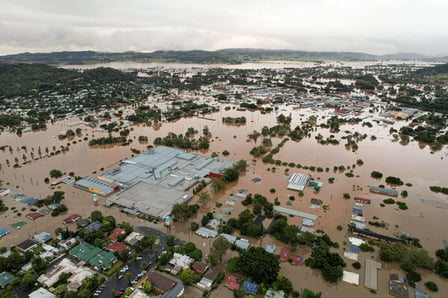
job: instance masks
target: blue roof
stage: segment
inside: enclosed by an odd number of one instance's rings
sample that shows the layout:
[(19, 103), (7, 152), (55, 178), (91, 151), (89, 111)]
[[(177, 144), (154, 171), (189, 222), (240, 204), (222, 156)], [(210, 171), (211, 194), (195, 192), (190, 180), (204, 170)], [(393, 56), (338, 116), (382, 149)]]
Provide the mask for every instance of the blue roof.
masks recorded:
[(355, 253), (360, 253), (361, 249), (359, 247), (349, 244), (348, 247), (350, 250), (351, 251)]
[(425, 293), (421, 290), (417, 288), (414, 288), (414, 290), (416, 298), (427, 298), (431, 297), (429, 295)]
[(6, 228), (0, 228), (0, 237), (1, 237), (10, 233), (10, 230)]
[(256, 295), (257, 294), (259, 285), (251, 280), (250, 278), (249, 278), (245, 280), (243, 284), (243, 287), (245, 294), (254, 295)]
[(103, 225), (101, 222), (97, 221), (91, 223), (83, 229), (85, 230), (85, 231), (89, 233), (93, 232), (100, 229)]

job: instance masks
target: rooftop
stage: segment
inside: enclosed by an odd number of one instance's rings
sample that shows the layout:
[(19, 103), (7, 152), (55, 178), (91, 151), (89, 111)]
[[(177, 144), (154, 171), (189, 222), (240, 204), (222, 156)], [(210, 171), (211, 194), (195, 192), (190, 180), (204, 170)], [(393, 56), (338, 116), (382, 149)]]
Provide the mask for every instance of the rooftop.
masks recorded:
[(365, 264), (365, 287), (372, 290), (377, 290), (378, 288), (378, 274), (377, 270), (382, 268), (381, 263), (368, 259), (366, 259)]
[(111, 267), (111, 266), (117, 259), (113, 253), (105, 251), (86, 242), (81, 242), (80, 244), (70, 250), (70, 254), (98, 268), (103, 268), (107, 269)]

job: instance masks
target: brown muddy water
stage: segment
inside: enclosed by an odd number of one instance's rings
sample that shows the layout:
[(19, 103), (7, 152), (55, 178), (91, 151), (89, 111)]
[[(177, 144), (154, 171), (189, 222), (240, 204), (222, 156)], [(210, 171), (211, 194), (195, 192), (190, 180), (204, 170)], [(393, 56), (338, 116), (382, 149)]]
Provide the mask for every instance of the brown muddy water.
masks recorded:
[[(105, 208), (92, 202), (90, 194), (66, 185), (51, 189), (43, 180), (53, 168), (67, 173), (72, 172), (79, 176), (99, 174), (116, 166), (119, 161), (132, 155), (131, 148), (143, 150), (157, 137), (164, 136), (169, 132), (185, 133), (188, 127), (193, 127), (201, 131), (207, 125), (213, 136), (210, 149), (202, 152), (206, 155), (227, 150), (231, 155), (222, 158), (234, 160), (246, 159), (250, 166), (237, 182), (229, 185), (225, 192), (213, 194), (211, 201), (201, 208), (197, 217), (189, 220), (199, 222), (203, 213), (210, 211), (220, 213), (217, 202), (224, 204), (230, 195), (244, 188), (250, 193), (260, 193), (273, 201), (277, 196), (282, 206), (318, 215), (315, 228), (324, 230), (342, 246), (338, 251), (342, 254), (344, 241), (348, 239), (346, 231), (337, 231), (336, 225), (347, 226), (351, 218), (353, 201), (343, 199), (343, 193), (372, 199), (372, 204), (363, 206), (364, 215), (369, 222), (375, 216), (389, 225), (384, 229), (368, 226), (371, 230), (390, 235), (398, 230), (419, 238), (423, 246), (433, 255), (435, 250), (442, 247), (442, 240), (448, 237), (443, 231), (448, 222), (447, 210), (422, 204), (419, 199), (424, 198), (441, 202), (448, 201), (447, 196), (429, 191), (429, 185), (448, 186), (448, 154), (446, 148), (432, 154), (427, 146), (422, 148), (418, 143), (412, 142), (405, 146), (395, 142), (389, 132), (390, 126), (384, 126), (367, 119), (374, 127), (368, 128), (357, 125), (341, 125), (341, 132), (334, 134), (340, 145), (319, 145), (314, 137), (320, 132), (325, 138), (330, 135), (328, 129), (317, 128), (310, 137), (297, 142), (288, 141), (274, 159), (309, 166), (329, 168), (328, 172), (318, 172), (281, 166), (265, 164), (248, 153), (255, 144), (247, 141), (247, 135), (266, 126), (275, 126), (277, 114), (293, 115), (293, 128), (310, 115), (319, 115), (318, 123), (329, 117), (331, 111), (327, 110), (317, 112), (310, 109), (293, 110), (290, 106), (279, 107), (281, 112), (264, 114), (257, 112), (230, 110), (225, 112), (223, 104), (219, 112), (206, 116), (217, 120), (215, 121), (193, 117), (151, 127), (133, 125), (130, 138), (134, 140), (130, 146), (109, 146), (89, 147), (85, 137), (90, 139), (108, 135), (82, 125), (69, 128), (68, 123), (80, 120), (75, 118), (48, 125), (45, 131), (25, 133), (19, 136), (6, 132), (0, 133), (0, 145), (11, 145), (13, 150), (0, 151), (0, 178), (3, 186), (36, 198), (43, 198), (55, 190), (64, 190), (69, 213), (77, 213), (87, 217), (94, 208), (115, 216), (120, 221), (126, 221), (136, 224), (151, 224), (119, 212), (118, 208)], [(296, 290), (307, 288), (322, 292), (324, 297), (347, 297), (376, 296), (364, 288), (364, 259), (372, 257), (378, 258), (376, 254), (361, 253), (360, 260), (363, 266), (360, 271), (351, 268), (352, 261), (346, 259), (348, 271), (360, 272), (360, 286), (353, 286), (342, 282), (337, 285), (330, 285), (324, 282), (317, 271), (282, 263), (281, 273), (292, 281)], [(0, 246), (14, 245), (38, 232), (45, 231), (53, 232), (60, 224), (65, 215), (54, 218), (46, 216), (33, 222), (23, 217), (29, 211), (8, 196), (3, 199), (7, 205), (19, 209), (23, 216), (18, 217), (10, 210), (1, 215), (0, 227), (8, 227), (13, 222), (26, 221), (27, 225), (0, 240)], [(379, 202), (389, 197), (368, 193), (368, 186), (385, 184), (384, 180), (375, 180), (369, 176), (372, 170), (381, 171), (385, 176), (396, 176), (413, 186), (396, 187), (397, 191), (408, 190), (408, 198), (398, 200), (407, 202), (409, 209), (405, 211), (398, 209), (396, 205), (379, 206)], [(325, 186), (317, 193), (313, 188), (306, 188), (302, 197), (287, 188), (288, 176), (295, 172), (309, 174), (317, 181), (323, 182)], [(174, 224), (170, 230), (160, 225), (156, 226), (185, 240), (193, 242), (207, 254), (212, 241), (195, 236), (188, 228), (189, 224)], [(397, 265), (383, 263), (383, 269), (379, 271), (379, 288), (377, 297), (386, 297), (388, 293), (387, 282), (389, 273), (401, 272)], [(352, 132), (357, 131), (368, 134), (368, 138), (358, 143), (359, 149), (355, 152), (346, 149), (341, 138), (346, 130)], [(448, 284), (429, 272), (421, 271), (424, 280), (417, 285), (424, 289), (423, 282), (433, 280), (439, 285), (439, 293), (448, 293)], [(47, 146), (50, 152), (70, 143), (70, 151), (61, 154), (31, 161), (31, 151), (37, 159), (39, 146), (44, 157)], [(55, 135), (78, 127), (82, 128), (82, 135), (69, 140), (59, 140)], [(223, 124), (221, 119), (228, 116), (246, 116), (248, 123), (239, 126)], [(277, 253), (283, 245), (268, 236), (260, 240), (248, 239), (255, 245), (278, 244)], [(330, 209), (325, 212), (322, 208), (310, 209), (310, 198), (321, 198)], [(333, 167), (341, 165), (352, 168), (355, 178), (345, 177), (345, 172), (333, 172)], [(225, 288), (219, 288), (212, 297), (233, 297), (232, 293)], [(16, 157), (22, 165), (24, 156), (32, 162), (13, 169)], [(244, 207), (238, 201), (230, 216), (236, 216)], [(296, 253), (307, 257), (310, 253), (309, 248), (299, 247)], [(149, 143), (139, 143), (137, 138), (142, 135), (148, 136)], [(301, 218), (289, 217), (289, 223), (300, 224)], [(286, 205), (289, 195), (295, 195), (291, 206)], [(358, 159), (363, 159), (364, 165), (352, 167)], [(395, 122), (393, 127), (398, 129), (407, 122)], [(273, 138), (274, 146), (280, 142), (281, 138)], [(259, 183), (251, 182), (252, 178), (261, 178)], [(371, 142), (370, 135), (375, 135), (378, 139)], [(333, 185), (328, 182), (328, 178), (335, 178)], [(271, 221), (267, 220), (263, 223), (266, 228)], [(261, 144), (262, 136), (257, 141), (257, 145)], [(431, 297), (447, 297), (440, 294)], [(274, 187), (275, 193), (269, 192)], [(26, 145), (26, 150), (20, 148)]]

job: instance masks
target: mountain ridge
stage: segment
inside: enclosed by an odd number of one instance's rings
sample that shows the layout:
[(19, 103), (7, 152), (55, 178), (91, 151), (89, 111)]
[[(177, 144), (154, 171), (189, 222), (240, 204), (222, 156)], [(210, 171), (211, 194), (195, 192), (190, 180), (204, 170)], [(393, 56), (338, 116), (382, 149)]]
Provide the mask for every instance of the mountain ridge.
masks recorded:
[(213, 51), (201, 50), (180, 51), (172, 50), (162, 50), (151, 52), (136, 52), (132, 51), (124, 52), (75, 51), (67, 51), (43, 53), (24, 53), (0, 56), (0, 62), (11, 63), (41, 63), (54, 65), (85, 64), (90, 64), (131, 61), (138, 62), (170, 62), (187, 63), (210, 64), (239, 64), (247, 62), (251, 62), (271, 60), (302, 61), (338, 60), (359, 61), (373, 61), (396, 60), (410, 61), (415, 60), (433, 62), (448, 62), (448, 57), (434, 57), (413, 53), (399, 53), (384, 55), (375, 55), (362, 52), (334, 51), (316, 51), (286, 50), (255, 49), (249, 48), (231, 48)]

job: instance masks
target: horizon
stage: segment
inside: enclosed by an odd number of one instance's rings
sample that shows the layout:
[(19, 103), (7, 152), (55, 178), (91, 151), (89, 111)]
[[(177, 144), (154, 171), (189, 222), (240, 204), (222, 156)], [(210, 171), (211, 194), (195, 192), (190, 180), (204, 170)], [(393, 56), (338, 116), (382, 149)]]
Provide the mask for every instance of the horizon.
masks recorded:
[(286, 49), (301, 51), (328, 52), (358, 52), (380, 55), (399, 53), (414, 53), (436, 57), (448, 56), (448, 22), (444, 14), (448, 9), (448, 2), (437, 0), (420, 1), (414, 0), (367, 0), (362, 2), (362, 7), (356, 0), (285, 0), (274, 2), (270, 0), (213, 2), (201, 0), (182, 1), (176, 0), (167, 1), (155, 0), (151, 1), (137, 0), (126, 1), (112, 0), (65, 2), (54, 0), (18, 0), (13, 2), (4, 1), (0, 15), (0, 56), (27, 52), (40, 53), (71, 51), (124, 52), (128, 51), (145, 52), (162, 51), (215, 50), (233, 48), (248, 48), (277, 50)]
[(79, 50), (62, 50), (58, 51), (38, 52), (30, 52), (32, 51), (14, 53), (10, 54), (0, 54), (0, 57), (9, 56), (28, 54), (35, 55), (43, 54), (64, 53), (64, 52), (71, 53), (91, 52), (98, 53), (110, 54), (133, 53), (140, 53), (149, 54), (159, 52), (190, 52), (194, 51), (215, 52), (230, 50), (241, 50), (264, 51), (282, 51), (293, 52), (316, 53), (338, 53), (361, 54), (370, 55), (380, 57), (384, 56), (415, 55), (422, 56), (428, 58), (443, 58), (448, 57), (448, 55), (428, 55), (420, 53), (414, 52), (399, 52), (380, 54), (374, 54), (369, 52), (357, 51), (329, 51), (323, 50), (315, 51), (311, 50), (291, 49), (281, 49), (259, 48), (222, 48), (214, 50), (202, 49), (180, 50), (173, 50), (167, 49), (163, 50), (143, 51), (127, 50), (129, 51), (103, 51), (91, 49)]

